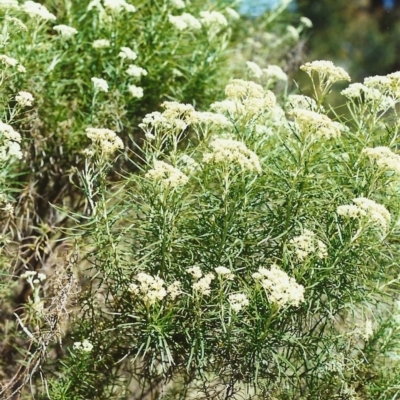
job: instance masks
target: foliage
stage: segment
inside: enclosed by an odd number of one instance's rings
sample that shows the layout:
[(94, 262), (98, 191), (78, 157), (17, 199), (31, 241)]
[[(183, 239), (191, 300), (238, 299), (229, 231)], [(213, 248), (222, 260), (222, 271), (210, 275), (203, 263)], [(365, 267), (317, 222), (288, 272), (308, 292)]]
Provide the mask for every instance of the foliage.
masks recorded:
[[(399, 393), (399, 306), (396, 295), (399, 285), (399, 193), (400, 156), (396, 153), (400, 134), (396, 108), (400, 97), (400, 73), (368, 78), (340, 92), (347, 109), (345, 116), (329, 104), (329, 95), (336, 92), (337, 82), (351, 81), (347, 72), (328, 61), (308, 62), (301, 67), (310, 81), (311, 97), (292, 92), (287, 73), (295, 68), (281, 61), (282, 68), (261, 61), (262, 50), (253, 53), (239, 42), (247, 40), (236, 13), (226, 2), (138, 1), (133, 5), (124, 1), (95, 0), (87, 4), (55, 0), (42, 6), (29, 1), (19, 5), (13, 0), (0, 3), (2, 18), (2, 113), (0, 151), (4, 210), (1, 274), (7, 277), (0, 288), (4, 305), (0, 329), (4, 333), (1, 395), (5, 398), (75, 399), (240, 399), (396, 399)], [(261, 28), (272, 30), (244, 43), (265, 43), (270, 62), (301, 42), (301, 34), (312, 25), (305, 17), (287, 28), (283, 6), (259, 18)], [(270, 44), (279, 37), (279, 46)]]

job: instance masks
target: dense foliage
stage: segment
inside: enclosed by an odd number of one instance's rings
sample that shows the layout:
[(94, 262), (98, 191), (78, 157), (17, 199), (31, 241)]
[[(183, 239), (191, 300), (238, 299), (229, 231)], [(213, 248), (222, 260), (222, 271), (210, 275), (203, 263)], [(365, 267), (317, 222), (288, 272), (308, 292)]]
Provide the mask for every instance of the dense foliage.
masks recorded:
[[(90, 2), (49, 1), (42, 5), (29, 1), (2, 0), (0, 6), (2, 30), (0, 147), (2, 212), (1, 299), (1, 398), (78, 399), (395, 399), (399, 397), (400, 306), (398, 302), (400, 166), (397, 108), (400, 97), (400, 73), (365, 78), (364, 83), (350, 83), (348, 72), (329, 61), (313, 61), (299, 67), (311, 90), (308, 97), (287, 78), (299, 62), (296, 53), (311, 20), (285, 15), (286, 2), (258, 19), (260, 32), (245, 28), (256, 21), (242, 19), (227, 1), (165, 0), (155, 1), (95, 0)], [(347, 113), (338, 112), (328, 103), (331, 92), (341, 97)], [(349, 86), (338, 94), (337, 81)], [(263, 61), (260, 43), (268, 57)]]

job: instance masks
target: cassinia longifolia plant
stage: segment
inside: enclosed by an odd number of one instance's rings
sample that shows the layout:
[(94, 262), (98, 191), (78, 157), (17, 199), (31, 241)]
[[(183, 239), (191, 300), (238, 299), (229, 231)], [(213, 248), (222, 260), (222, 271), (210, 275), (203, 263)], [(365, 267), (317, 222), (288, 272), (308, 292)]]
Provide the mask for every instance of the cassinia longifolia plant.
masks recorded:
[[(328, 95), (336, 91), (334, 84), (351, 80), (345, 70), (328, 61), (313, 61), (300, 67), (310, 78), (311, 92), (289, 94), (288, 77), (282, 68), (248, 60), (228, 73), (230, 37), (239, 16), (225, 1), (168, 0), (131, 2), (118, 0), (23, 2), (0, 0), (1, 46), (0, 196), (2, 225), (0, 268), (1, 320), (0, 394), (4, 398), (75, 400), (100, 399), (280, 399), (397, 399), (400, 395), (399, 209), (400, 193), (400, 125), (396, 111), (400, 98), (400, 73), (370, 77), (341, 91), (344, 107), (331, 107)], [(284, 32), (294, 41), (311, 22), (303, 18), (298, 28), (288, 27)], [(270, 12), (268, 24), (283, 10)]]

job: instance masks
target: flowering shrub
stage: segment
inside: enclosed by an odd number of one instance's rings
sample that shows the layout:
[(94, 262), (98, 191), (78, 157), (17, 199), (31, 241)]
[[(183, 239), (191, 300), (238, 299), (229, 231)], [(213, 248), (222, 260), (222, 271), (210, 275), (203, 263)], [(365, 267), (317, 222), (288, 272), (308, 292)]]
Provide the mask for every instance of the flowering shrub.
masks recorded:
[[(87, 361), (87, 374), (106, 356), (111, 360), (124, 359), (132, 379), (141, 390), (163, 391), (168, 397), (179, 391), (203, 398), (353, 398), (387, 398), (385, 393), (395, 394), (399, 372), (396, 366), (384, 372), (380, 366), (398, 357), (399, 328), (390, 314), (390, 299), (398, 285), (398, 235), (399, 199), (396, 168), (399, 125), (393, 120), (394, 112), (361, 96), (356, 99), (344, 93), (352, 120), (347, 120), (330, 111), (324, 97), (332, 91), (335, 80), (350, 80), (345, 72), (331, 63), (319, 61), (303, 67), (314, 81), (314, 98), (291, 94), (280, 103), (265, 85), (239, 79), (232, 80), (225, 89), (227, 98), (211, 105), (212, 112), (199, 112), (189, 104), (165, 103), (163, 113), (149, 113), (140, 125), (145, 134), (140, 151), (139, 173), (129, 174), (103, 199), (87, 196), (94, 209), (80, 229), (85, 244), (103, 243), (86, 257), (100, 277), (94, 278), (90, 292), (84, 295), (85, 304), (90, 304), (103, 293), (107, 293), (104, 303), (107, 313), (94, 306), (83, 308), (83, 320), (77, 322), (77, 329), (94, 344), (95, 354), (104, 354)], [(95, 186), (99, 179), (94, 175), (80, 175), (86, 186)], [(109, 337), (109, 330), (118, 330), (118, 342)], [(391, 351), (384, 350), (388, 331)], [(106, 165), (100, 175), (112, 166)]]
[[(0, 387), (0, 395), (10, 399), (19, 391), (24, 398), (87, 399), (171, 398), (238, 399), (347, 398), (390, 399), (397, 395), (400, 371), (396, 362), (400, 353), (399, 307), (394, 296), (399, 287), (399, 203), (398, 164), (399, 126), (396, 115), (400, 74), (366, 78), (363, 84), (353, 83), (341, 92), (348, 111), (342, 116), (325, 100), (337, 81), (351, 81), (345, 70), (327, 61), (315, 61), (300, 68), (312, 79), (313, 97), (288, 92), (288, 75), (276, 65), (261, 65), (249, 59), (232, 79), (221, 66), (237, 13), (223, 2), (168, 0), (162, 2), (94, 0), (87, 4), (67, 2), (58, 10), (32, 1), (0, 1), (3, 28), (2, 83), (1, 160), (5, 235), (1, 272), (20, 277), (20, 297), (15, 307), (5, 311), (1, 327), (6, 334), (5, 346), (18, 348), (24, 358), (16, 371), (3, 370), (11, 379)], [(303, 18), (297, 28), (290, 26), (281, 34), (295, 43), (311, 22)], [(11, 299), (13, 282), (10, 278), (0, 289)], [(10, 188), (17, 192), (17, 206), (14, 211)], [(10, 178), (22, 189), (7, 186)], [(269, 17), (280, 15), (286, 3)], [(17, 31), (25, 40), (12, 40)]]

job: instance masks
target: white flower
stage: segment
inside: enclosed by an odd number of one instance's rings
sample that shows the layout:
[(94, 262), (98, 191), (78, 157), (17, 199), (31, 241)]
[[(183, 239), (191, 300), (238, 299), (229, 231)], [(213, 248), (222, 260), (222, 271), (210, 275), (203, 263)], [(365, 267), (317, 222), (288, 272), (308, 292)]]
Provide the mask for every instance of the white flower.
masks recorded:
[(128, 289), (135, 297), (141, 294), (144, 302), (151, 305), (157, 302), (163, 300), (167, 296), (167, 292), (164, 286), (164, 280), (157, 276), (154, 277), (143, 272), (141, 272), (136, 276), (136, 280), (140, 283), (138, 285), (131, 283)]
[(15, 59), (6, 55), (0, 55), (0, 60), (3, 64), (4, 65), (12, 67), (14, 67), (18, 65), (18, 61)]
[(297, 306), (304, 301), (304, 287), (296, 282), (295, 279), (290, 277), (275, 264), (273, 264), (270, 269), (260, 268), (257, 273), (253, 274), (253, 278), (257, 281), (259, 281), (261, 285), (265, 290), (269, 301), (276, 304), (281, 307), (281, 306), (292, 305)]
[(179, 9), (185, 8), (185, 2), (182, 0), (170, 0), (170, 3), (172, 7)]
[(188, 174), (192, 174), (196, 172), (200, 167), (198, 163), (191, 157), (185, 154), (184, 154), (179, 158), (178, 162), (181, 166), (184, 171)]
[[(14, 157), (20, 160), (23, 156), (19, 143), (13, 142), (9, 142), (7, 146), (8, 146), (8, 156), (5, 158)], [(4, 159), (3, 156), (2, 159)], [(4, 145), (3, 148), (4, 150)]]
[(24, 66), (20, 64), (17, 66), (17, 71), (21, 73), (26, 73), (26, 70)]
[(201, 24), (199, 20), (195, 18), (192, 14), (188, 13), (183, 13), (181, 16), (182, 20), (186, 23), (188, 29), (195, 30), (193, 31), (200, 30), (202, 25)]
[(200, 12), (201, 19), (200, 21), (205, 27), (213, 29), (218, 28), (222, 28), (228, 25), (228, 21), (222, 13), (215, 11), (204, 11)]
[(209, 153), (204, 154), (203, 158), (203, 162), (208, 163), (221, 163), (236, 164), (243, 170), (254, 171), (252, 172), (261, 173), (262, 169), (258, 156), (252, 151), (248, 149), (244, 143), (230, 139), (215, 139), (209, 144), (213, 151)]
[(181, 289), (181, 282), (179, 281), (175, 281), (167, 287), (167, 292), (168, 294), (171, 298), (173, 300), (182, 293), (180, 287)]
[(238, 109), (238, 106), (236, 102), (231, 100), (225, 100), (217, 102), (211, 104), (210, 108), (220, 113), (224, 113), (224, 112), (232, 115), (236, 113)]
[(68, 39), (72, 37), (78, 33), (78, 32), (75, 28), (65, 25), (57, 25), (52, 28), (59, 33), (63, 38)]
[(1, 0), (0, 3), (0, 9), (19, 9), (19, 4), (17, 0)]
[(303, 109), (312, 111), (316, 111), (318, 109), (318, 105), (314, 99), (307, 96), (294, 94), (288, 96), (288, 102), (290, 106), (294, 109)]
[(137, 59), (137, 53), (132, 50), (131, 48), (127, 47), (121, 47), (119, 55), (122, 59), (135, 60)]
[(192, 275), (193, 279), (197, 280), (201, 278), (203, 275), (201, 269), (197, 266), (192, 266), (194, 267), (187, 268), (186, 271), (187, 272)]
[(371, 223), (378, 226), (385, 232), (388, 228), (391, 220), (391, 216), (388, 210), (384, 206), (364, 197), (360, 197), (352, 200), (355, 205), (342, 205), (337, 208), (337, 213), (344, 217), (356, 219), (366, 220)]
[(12, 204), (10, 203), (6, 203), (6, 204), (3, 209), (6, 213), (7, 214), (11, 217), (14, 215), (14, 208)]
[(107, 39), (96, 39), (98, 40), (94, 40), (92, 44), (92, 47), (97, 49), (100, 48), (106, 48), (110, 47), (111, 44), (109, 40)]
[(288, 242), (294, 247), (294, 252), (297, 257), (299, 261), (303, 261), (309, 256), (316, 253), (318, 258), (322, 259), (327, 257), (327, 246), (323, 242), (319, 240), (315, 237), (315, 233), (307, 229), (304, 229), (302, 235), (293, 238)]
[(21, 135), (17, 132), (9, 125), (0, 121), (0, 133), (2, 133), (7, 141), (10, 141), (21, 142)]
[(298, 128), (301, 133), (306, 134), (315, 134), (319, 137), (323, 137), (327, 139), (340, 137), (341, 133), (342, 127), (333, 121), (325, 115), (314, 112), (306, 109), (295, 108), (289, 112), (294, 118), (296, 122)]
[(219, 267), (217, 267), (214, 269), (217, 274), (225, 279), (229, 280), (233, 280), (235, 276), (234, 275), (231, 270), (225, 267), (221, 266)]
[(89, 340), (85, 339), (81, 342), (74, 342), (73, 347), (76, 350), (83, 352), (91, 352), (93, 348), (93, 346), (90, 342)]
[(228, 298), (228, 300), (231, 306), (231, 308), (234, 312), (238, 312), (242, 310), (242, 308), (247, 306), (249, 305), (249, 301), (246, 295), (242, 293), (238, 293), (236, 294), (230, 294)]
[(232, 127), (232, 123), (222, 114), (209, 112), (204, 112), (194, 111), (189, 113), (186, 119), (187, 122), (191, 124), (202, 124), (214, 127), (224, 128), (228, 128)]
[(128, 3), (124, 0), (103, 0), (104, 6), (104, 8), (116, 13), (119, 13), (123, 11), (131, 12), (135, 12), (136, 8), (132, 5)]
[(138, 66), (131, 64), (133, 65), (129, 65), (128, 70), (127, 68), (126, 73), (130, 76), (139, 78), (142, 76), (147, 76), (147, 72), (145, 69)]
[(108, 92), (108, 85), (107, 81), (101, 78), (92, 77), (91, 80), (93, 83), (95, 91), (102, 92)]
[(309, 18), (302, 16), (301, 18), (300, 16), (300, 21), (304, 26), (308, 28), (312, 28), (313, 27), (313, 23), (312, 22)]
[(145, 177), (152, 180), (160, 182), (165, 188), (174, 188), (178, 186), (184, 185), (188, 182), (189, 178), (178, 169), (169, 164), (162, 161), (156, 160), (154, 163), (154, 167), (145, 174)]
[(118, 149), (123, 149), (123, 143), (121, 139), (117, 136), (115, 132), (109, 129), (101, 128), (87, 128), (86, 131), (87, 137), (92, 140), (93, 144), (98, 147), (103, 154), (107, 156), (114, 154)]
[(198, 292), (205, 296), (210, 294), (211, 292), (210, 286), (213, 279), (214, 279), (214, 275), (210, 273), (209, 273), (194, 283), (193, 283), (192, 287), (194, 291)]
[(319, 74), (323, 79), (327, 79), (329, 83), (334, 83), (338, 81), (350, 81), (351, 79), (349, 75), (343, 68), (335, 66), (331, 61), (317, 60), (318, 61), (308, 62), (299, 68), (304, 71), (311, 76), (314, 72)]
[(269, 65), (268, 67), (263, 69), (263, 73), (268, 77), (266, 78), (273, 80), (273, 81), (277, 81), (281, 80), (282, 81), (286, 81), (288, 80), (288, 76), (286, 74), (279, 66), (275, 65)]
[(225, 10), (226, 13), (230, 19), (234, 20), (238, 20), (240, 19), (240, 15), (237, 11), (230, 7), (227, 7)]
[(170, 14), (168, 16), (168, 20), (177, 30), (182, 31), (188, 28), (188, 27), (187, 23), (183, 20), (181, 16), (174, 16)]
[(201, 28), (201, 24), (194, 16), (189, 13), (183, 13), (183, 14), (179, 16), (175, 16), (170, 14), (168, 17), (169, 22), (179, 31), (183, 31), (187, 29), (192, 30), (200, 30)]
[(387, 147), (380, 146), (373, 148), (366, 148), (361, 152), (370, 158), (370, 159), (374, 160), (377, 166), (383, 169), (388, 170), (393, 170), (396, 174), (400, 174), (400, 155), (393, 152)]
[(289, 25), (286, 29), (287, 33), (293, 40), (298, 41), (300, 37), (299, 32), (294, 26)]
[[(20, 30), (23, 31), (27, 31), (28, 29), (26, 25), (19, 19), (15, 17), (12, 17), (8, 15), (6, 15), (5, 18), (6, 21), (10, 22)], [(0, 1), (0, 8), (2, 7), (2, 3)]]
[(261, 85), (255, 83), (251, 81), (246, 81), (239, 79), (234, 79), (225, 87), (225, 93), (228, 99), (236, 99), (253, 98), (257, 98), (262, 99), (264, 96), (264, 90)]
[(24, 91), (20, 91), (15, 98), (16, 102), (22, 106), (31, 106), (34, 100), (34, 98), (31, 93)]
[(49, 12), (46, 7), (40, 4), (30, 0), (25, 1), (21, 6), (21, 9), (26, 13), (32, 18), (39, 18), (48, 21), (52, 20), (56, 20), (56, 16)]
[(144, 94), (143, 89), (143, 88), (135, 86), (136, 85), (129, 85), (128, 89), (131, 95), (136, 98), (142, 98)]
[(249, 61), (246, 62), (246, 63), (250, 76), (254, 77), (258, 79), (262, 77), (263, 73), (262, 69), (259, 66), (259, 65), (253, 62)]
[(396, 104), (395, 99), (392, 98), (390, 91), (383, 90), (383, 92), (389, 94), (387, 95), (383, 94), (380, 90), (374, 87), (369, 87), (360, 83), (349, 84), (348, 88), (345, 89), (340, 93), (350, 99), (354, 99), (358, 98), (363, 101), (367, 103), (372, 103), (377, 106), (379, 110), (385, 110), (392, 107), (395, 107)]

